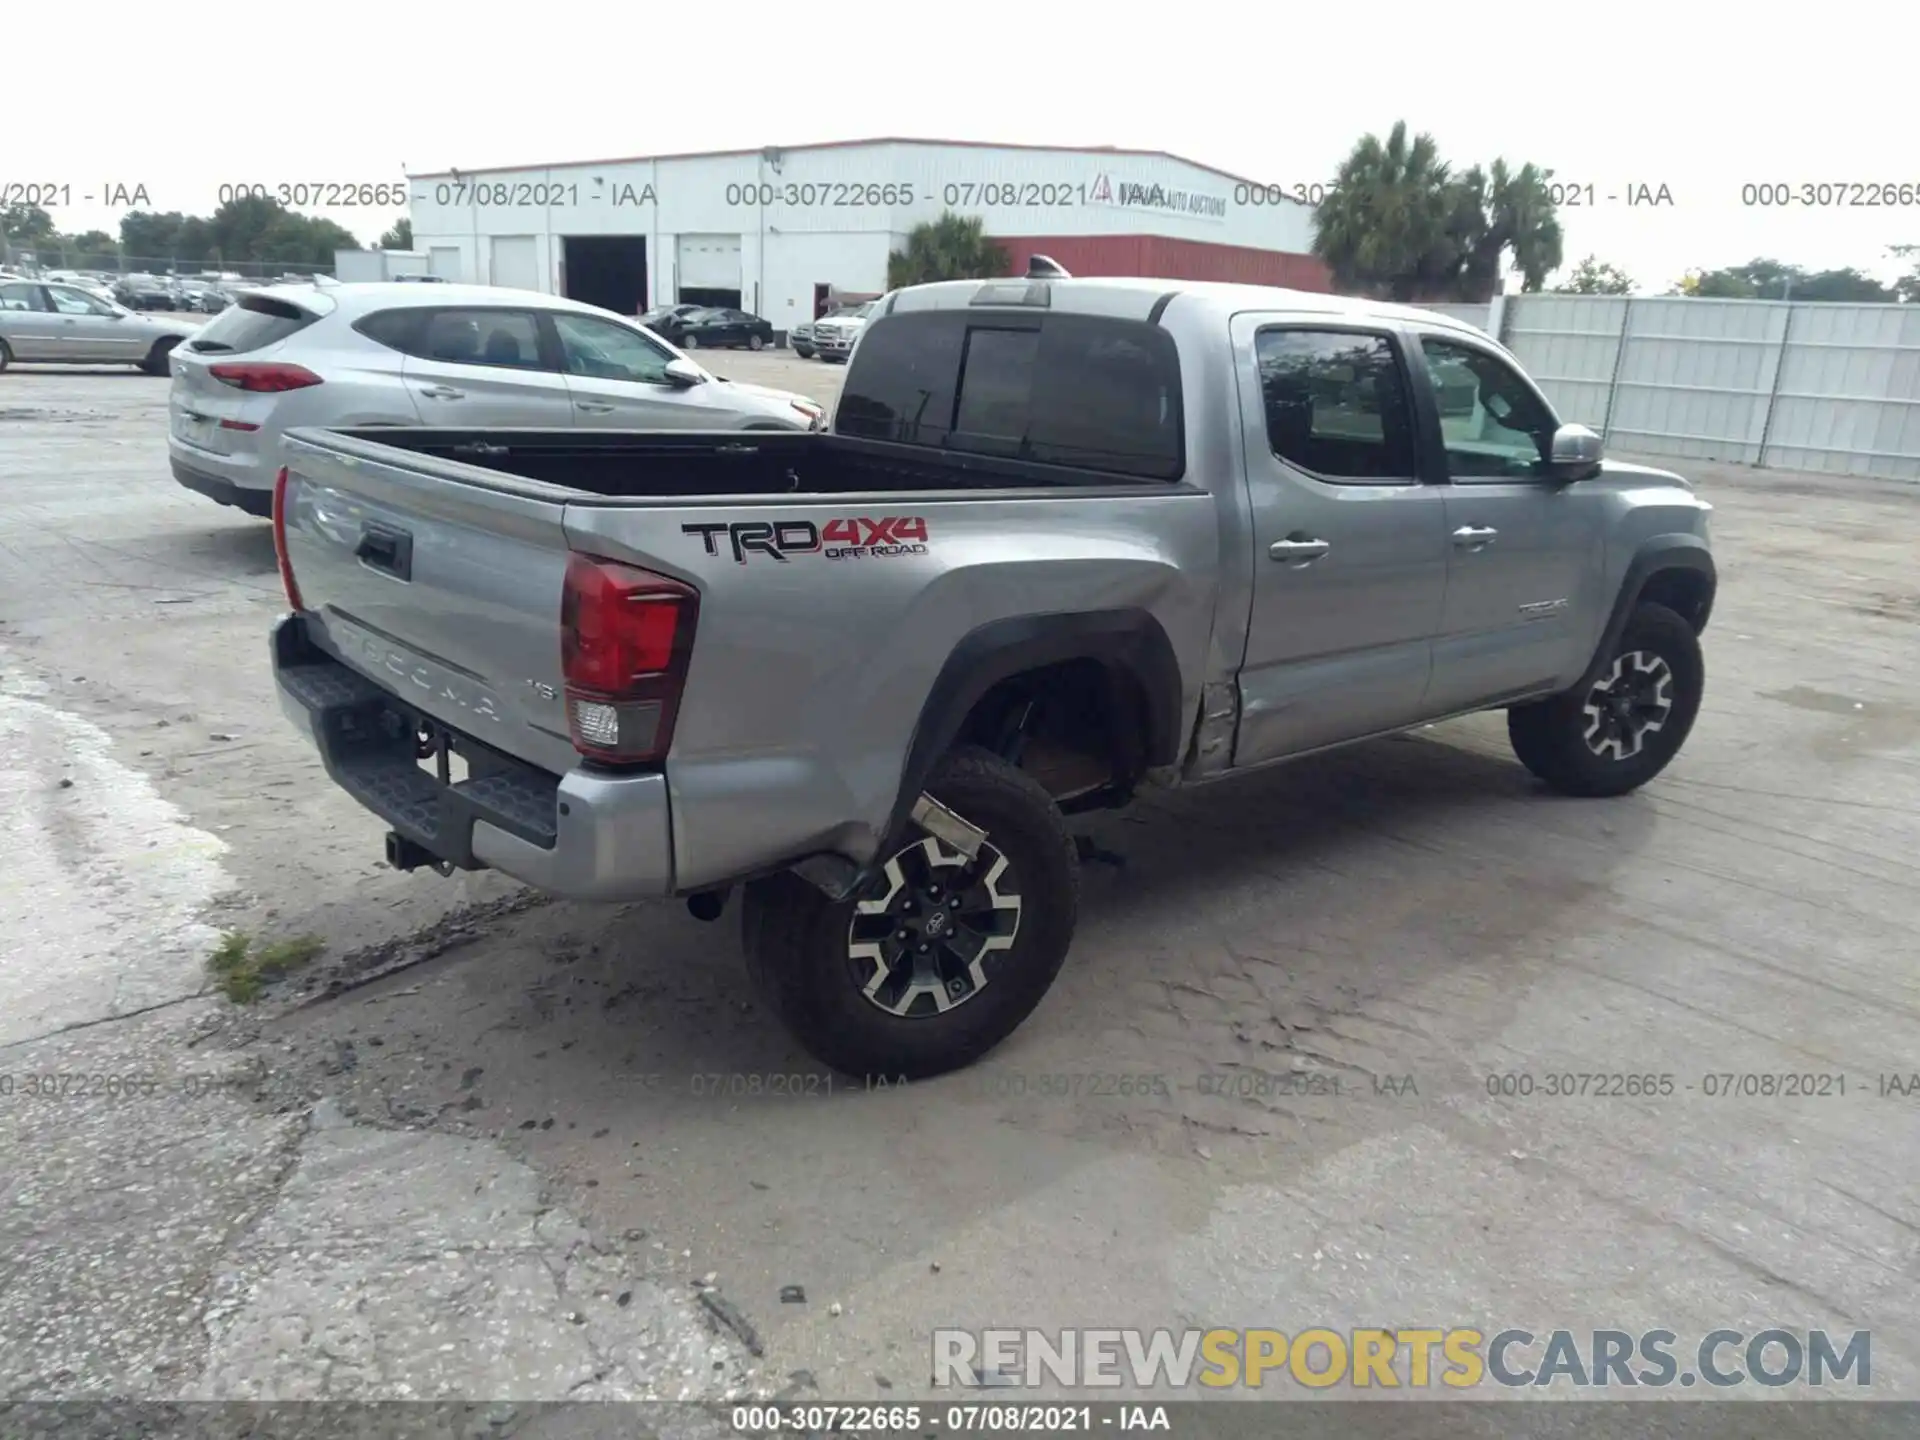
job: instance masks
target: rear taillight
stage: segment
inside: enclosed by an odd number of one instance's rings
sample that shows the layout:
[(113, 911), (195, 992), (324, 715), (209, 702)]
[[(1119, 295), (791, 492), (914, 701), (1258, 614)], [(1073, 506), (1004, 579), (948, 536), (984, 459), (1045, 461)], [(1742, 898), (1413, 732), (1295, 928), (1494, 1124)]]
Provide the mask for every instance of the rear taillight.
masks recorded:
[(286, 542), (286, 510), (289, 470), (283, 466), (278, 472), (275, 480), (272, 502), (272, 524), (273, 538), (279, 572), (290, 608), (297, 613), (304, 609), (291, 566)]
[(659, 763), (668, 752), (697, 622), (698, 592), (683, 582), (619, 562), (577, 554), (570, 557), (562, 597), (562, 662), (571, 739), (582, 756), (617, 764)]
[(209, 367), (209, 374), (222, 383), (240, 390), (259, 393), (279, 393), (321, 384), (323, 379), (301, 365), (275, 362), (223, 362)]

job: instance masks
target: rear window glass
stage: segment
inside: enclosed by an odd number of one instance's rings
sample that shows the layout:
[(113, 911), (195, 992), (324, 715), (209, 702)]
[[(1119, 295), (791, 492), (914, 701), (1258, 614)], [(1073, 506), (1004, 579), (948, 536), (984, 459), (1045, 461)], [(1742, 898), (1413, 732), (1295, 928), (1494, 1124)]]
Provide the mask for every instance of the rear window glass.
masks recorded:
[(240, 298), (200, 329), (189, 343), (189, 348), (198, 352), (243, 353), (258, 350), (285, 339), (312, 324), (318, 317), (287, 302), (269, 297), (250, 295)]
[(416, 309), (397, 309), (372, 313), (353, 323), (353, 329), (380, 344), (401, 352), (410, 352), (418, 349), (418, 335), (427, 312)]
[(963, 450), (1144, 478), (1174, 480), (1185, 470), (1178, 354), (1171, 335), (1145, 322), (1066, 314), (1012, 316), (944, 311), (883, 317), (868, 323), (836, 412), (835, 429), (842, 434)]

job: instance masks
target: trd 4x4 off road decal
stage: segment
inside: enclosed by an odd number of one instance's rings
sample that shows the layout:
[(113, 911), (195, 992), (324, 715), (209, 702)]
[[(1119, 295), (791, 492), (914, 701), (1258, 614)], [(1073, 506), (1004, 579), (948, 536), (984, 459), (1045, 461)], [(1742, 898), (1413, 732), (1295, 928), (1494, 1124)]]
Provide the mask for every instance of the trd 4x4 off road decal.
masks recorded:
[(701, 537), (707, 555), (719, 555), (720, 537), (725, 535), (735, 562), (745, 564), (749, 554), (763, 555), (785, 564), (795, 555), (819, 553), (830, 559), (927, 554), (928, 529), (924, 517), (914, 516), (835, 518), (819, 528), (811, 521), (763, 521), (682, 525), (683, 533)]

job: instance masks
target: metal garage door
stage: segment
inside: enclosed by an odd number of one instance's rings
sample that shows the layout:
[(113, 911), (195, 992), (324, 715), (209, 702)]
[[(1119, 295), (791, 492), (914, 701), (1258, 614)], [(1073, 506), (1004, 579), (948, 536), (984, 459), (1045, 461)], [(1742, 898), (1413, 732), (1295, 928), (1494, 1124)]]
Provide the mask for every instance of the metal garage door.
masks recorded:
[(536, 236), (492, 236), (489, 280), (492, 285), (533, 290), (540, 290)]
[(738, 291), (742, 288), (741, 238), (737, 235), (682, 235), (678, 241), (678, 287), (682, 290), (709, 290)]

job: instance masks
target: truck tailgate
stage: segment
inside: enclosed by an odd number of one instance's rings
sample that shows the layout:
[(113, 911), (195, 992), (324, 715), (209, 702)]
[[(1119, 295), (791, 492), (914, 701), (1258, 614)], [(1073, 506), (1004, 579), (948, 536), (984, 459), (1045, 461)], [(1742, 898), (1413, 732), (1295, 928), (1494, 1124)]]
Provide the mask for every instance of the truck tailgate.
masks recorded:
[(353, 439), (296, 431), (287, 436), (284, 520), (286, 553), (315, 644), (442, 723), (545, 771), (562, 774), (579, 760), (568, 734), (560, 651), (560, 609), (569, 552), (563, 524), (566, 490), (441, 460), (386, 463), (397, 452), (364, 446)]

